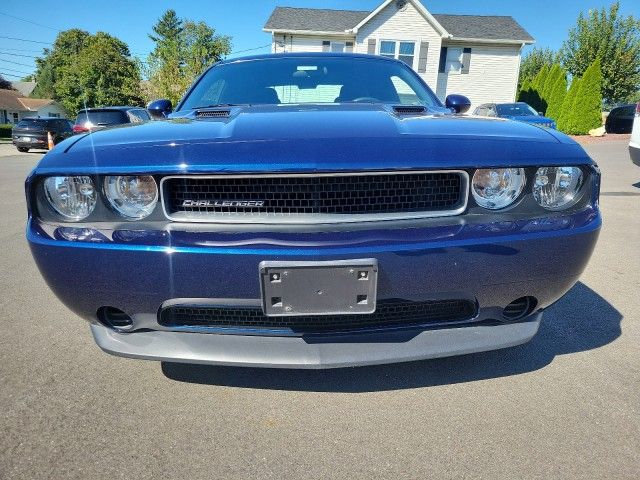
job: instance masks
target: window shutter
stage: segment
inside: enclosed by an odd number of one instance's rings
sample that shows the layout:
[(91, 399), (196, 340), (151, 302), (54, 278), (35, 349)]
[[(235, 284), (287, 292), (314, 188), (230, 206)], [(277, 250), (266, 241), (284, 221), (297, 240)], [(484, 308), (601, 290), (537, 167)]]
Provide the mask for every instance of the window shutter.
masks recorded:
[(330, 50), (330, 41), (323, 41), (322, 44), (322, 51), (325, 52), (329, 52)]
[(353, 52), (354, 43), (349, 41), (344, 45), (346, 46), (345, 51), (348, 52)]
[(439, 62), (439, 70), (440, 74), (445, 72), (447, 56), (447, 47), (441, 47), (440, 57)]
[(367, 53), (372, 55), (376, 53), (376, 40), (374, 39), (370, 39), (369, 38), (368, 43)]
[(418, 64), (418, 73), (424, 73), (426, 72), (428, 53), (429, 42), (420, 42), (420, 48)]
[(469, 74), (470, 63), (471, 57), (471, 48), (464, 48), (463, 51), (462, 64), (462, 68), (461, 73), (464, 74)]

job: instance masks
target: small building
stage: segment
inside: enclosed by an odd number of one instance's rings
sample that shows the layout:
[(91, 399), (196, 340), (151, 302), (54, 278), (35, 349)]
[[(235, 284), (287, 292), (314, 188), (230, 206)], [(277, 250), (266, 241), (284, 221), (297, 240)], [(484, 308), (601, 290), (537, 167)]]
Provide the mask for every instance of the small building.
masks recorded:
[(60, 104), (50, 99), (38, 99), (25, 97), (19, 91), (3, 89), (0, 89), (0, 123), (18, 123), (22, 118), (37, 117), (50, 117), (65, 118), (67, 114)]
[(430, 86), (442, 101), (449, 93), (458, 93), (468, 96), (473, 104), (513, 102), (516, 97), (522, 47), (535, 42), (532, 36), (510, 16), (491, 16), (432, 14), (417, 0), (386, 0), (373, 11), (340, 10), (276, 7), (263, 28), (272, 35), (272, 53), (316, 51), (368, 53), (396, 58), (410, 65)]

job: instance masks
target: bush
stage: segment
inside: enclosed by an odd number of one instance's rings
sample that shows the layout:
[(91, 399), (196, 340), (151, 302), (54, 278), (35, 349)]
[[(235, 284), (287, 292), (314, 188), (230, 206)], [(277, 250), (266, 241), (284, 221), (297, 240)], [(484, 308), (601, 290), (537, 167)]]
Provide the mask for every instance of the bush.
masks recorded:
[(574, 106), (572, 116), (571, 127), (571, 133), (581, 135), (587, 134), (592, 129), (597, 128), (602, 126), (602, 76), (600, 60), (596, 59), (586, 70), (580, 82), (580, 86)]
[(563, 103), (567, 93), (567, 85), (566, 72), (561, 69), (558, 77), (551, 91), (548, 101), (548, 107), (546, 112), (546, 116), (558, 122), (561, 112)]
[(12, 131), (13, 125), (11, 124), (0, 124), (0, 138), (10, 138), (11, 136), (11, 129)]
[(571, 123), (572, 121), (572, 115), (574, 111), (574, 107), (580, 85), (580, 78), (574, 78), (562, 104), (557, 124), (557, 129), (565, 133), (571, 133), (572, 129)]

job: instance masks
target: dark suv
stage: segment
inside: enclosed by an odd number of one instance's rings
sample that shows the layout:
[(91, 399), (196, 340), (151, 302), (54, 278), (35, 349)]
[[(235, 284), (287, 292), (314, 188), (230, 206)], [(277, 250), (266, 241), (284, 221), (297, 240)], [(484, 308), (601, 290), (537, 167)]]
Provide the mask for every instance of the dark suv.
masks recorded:
[(120, 107), (107, 107), (83, 109), (79, 111), (73, 130), (74, 133), (83, 133), (112, 126), (133, 123), (143, 123), (151, 120), (151, 116), (146, 109), (141, 107), (122, 106)]
[(66, 119), (44, 117), (39, 118), (23, 118), (12, 130), (12, 142), (20, 152), (27, 152), (32, 148), (48, 149), (48, 132), (52, 133), (54, 145), (72, 135), (72, 123)]

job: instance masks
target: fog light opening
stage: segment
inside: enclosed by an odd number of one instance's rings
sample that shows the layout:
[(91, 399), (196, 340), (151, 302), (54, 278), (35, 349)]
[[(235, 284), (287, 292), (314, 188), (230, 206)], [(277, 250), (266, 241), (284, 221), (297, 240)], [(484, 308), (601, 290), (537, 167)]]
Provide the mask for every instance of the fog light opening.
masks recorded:
[(506, 306), (503, 311), (503, 316), (506, 320), (511, 321), (522, 319), (534, 311), (538, 301), (533, 297), (527, 296), (525, 297), (521, 297), (513, 301)]
[(133, 321), (131, 317), (121, 310), (114, 307), (102, 307), (97, 311), (98, 320), (105, 326), (114, 330), (121, 331), (128, 331), (133, 329)]

